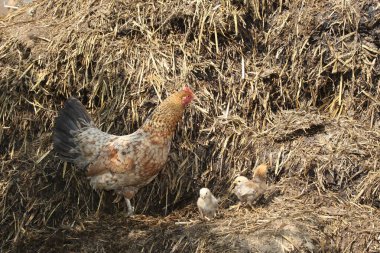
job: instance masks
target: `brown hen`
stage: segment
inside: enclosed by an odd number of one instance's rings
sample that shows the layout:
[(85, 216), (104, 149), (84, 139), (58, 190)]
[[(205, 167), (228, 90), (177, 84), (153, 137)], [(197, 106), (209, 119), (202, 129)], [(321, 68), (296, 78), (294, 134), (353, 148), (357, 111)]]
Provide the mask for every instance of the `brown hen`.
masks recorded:
[(187, 86), (171, 95), (158, 106), (139, 129), (132, 134), (121, 136), (112, 135), (101, 131), (94, 124), (84, 106), (76, 98), (69, 98), (65, 103), (64, 108), (60, 110), (55, 122), (55, 127), (53, 131), (53, 145), (55, 150), (63, 160), (76, 164), (79, 168), (84, 169), (92, 187), (101, 190), (113, 190), (118, 194), (124, 197), (127, 204), (129, 216), (133, 213), (134, 209), (130, 201), (140, 188), (150, 183), (158, 174), (167, 160), (172, 140), (177, 124), (182, 118), (185, 108), (194, 99), (194, 94)]

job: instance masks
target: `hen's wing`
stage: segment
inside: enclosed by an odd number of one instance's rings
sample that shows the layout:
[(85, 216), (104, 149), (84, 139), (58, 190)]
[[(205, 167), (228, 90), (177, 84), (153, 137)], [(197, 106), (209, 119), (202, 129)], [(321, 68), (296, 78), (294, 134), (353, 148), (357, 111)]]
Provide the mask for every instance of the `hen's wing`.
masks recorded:
[(89, 129), (82, 130), (78, 132), (74, 139), (76, 144), (76, 148), (80, 154), (79, 159), (77, 159), (75, 163), (82, 167), (87, 168), (98, 159), (102, 152), (104, 152), (105, 147), (109, 146), (115, 140), (120, 137), (103, 132), (96, 128), (87, 128)]
[[(136, 167), (136, 163), (141, 163), (145, 156), (149, 154), (147, 151), (146, 144), (144, 144), (144, 136), (140, 132), (136, 132), (130, 135), (122, 136), (117, 136), (117, 138), (112, 139), (101, 148), (96, 158), (88, 167), (87, 174), (89, 176), (97, 176), (108, 172), (116, 174), (134, 172)], [(150, 157), (146, 157), (147, 159)]]
[(149, 134), (141, 130), (139, 130), (129, 135), (120, 136), (112, 140), (102, 147), (96, 159), (88, 166), (87, 175), (92, 178), (92, 184), (94, 185), (98, 184), (100, 188), (113, 189), (117, 189), (129, 186), (141, 187), (149, 183), (159, 172), (166, 161), (169, 151), (169, 142), (162, 145), (153, 144), (153, 141), (149, 138)]

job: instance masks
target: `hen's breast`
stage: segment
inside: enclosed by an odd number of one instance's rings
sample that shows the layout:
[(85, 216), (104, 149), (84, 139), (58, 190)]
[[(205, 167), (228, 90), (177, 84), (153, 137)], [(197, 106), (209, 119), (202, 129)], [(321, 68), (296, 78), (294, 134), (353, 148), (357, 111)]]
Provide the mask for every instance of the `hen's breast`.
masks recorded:
[(155, 145), (150, 145), (152, 146), (146, 148), (146, 150), (140, 159), (136, 159), (137, 163), (136, 165), (141, 168), (136, 168), (136, 171), (137, 169), (139, 175), (144, 178), (149, 178), (153, 177), (158, 174), (166, 162), (169, 154), (170, 146), (171, 145), (167, 144), (163, 146)]

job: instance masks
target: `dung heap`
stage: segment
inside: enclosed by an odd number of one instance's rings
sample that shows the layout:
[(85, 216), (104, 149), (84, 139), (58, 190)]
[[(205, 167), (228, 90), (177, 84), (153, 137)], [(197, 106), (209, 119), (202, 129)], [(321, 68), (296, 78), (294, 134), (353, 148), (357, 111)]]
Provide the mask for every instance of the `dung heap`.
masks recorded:
[[(81, 1), (40, 0), (13, 11), (0, 20), (0, 220), (1, 252), (309, 252), (380, 252), (380, 246), (380, 26), (380, 4), (374, 0), (350, 1), (253, 0), (247, 1), (182, 1), (178, 0), (158, 1), (85, 0)], [(169, 94), (185, 84), (190, 85), (199, 99), (185, 114), (186, 119), (178, 128), (166, 167), (153, 182), (141, 190), (134, 200), (138, 215), (126, 218), (124, 202), (112, 203), (115, 197), (110, 193), (93, 191), (84, 175), (69, 164), (62, 163), (52, 151), (51, 136), (54, 118), (66, 99), (71, 96), (79, 98), (102, 130), (119, 135), (130, 133), (138, 128), (153, 109)], [(264, 162), (269, 164), (269, 184), (272, 190), (254, 209), (244, 208), (228, 210), (236, 201), (229, 190), (235, 175), (251, 176), (253, 167)], [(216, 219), (209, 222), (199, 222), (195, 203), (201, 187), (209, 187), (215, 195), (222, 198), (221, 210)]]

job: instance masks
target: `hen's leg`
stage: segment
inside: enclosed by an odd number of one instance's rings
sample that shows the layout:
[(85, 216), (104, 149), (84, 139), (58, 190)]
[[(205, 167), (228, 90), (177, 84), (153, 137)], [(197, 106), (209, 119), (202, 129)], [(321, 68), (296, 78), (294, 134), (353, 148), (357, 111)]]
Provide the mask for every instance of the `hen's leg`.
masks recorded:
[(133, 198), (136, 193), (138, 189), (130, 187), (123, 189), (123, 195), (127, 205), (128, 210), (127, 215), (130, 216), (134, 214), (134, 208), (131, 204), (130, 200)]
[(129, 199), (125, 197), (125, 199), (127, 206), (128, 210), (127, 215), (130, 216), (134, 214), (134, 208), (131, 204), (130, 199)]

